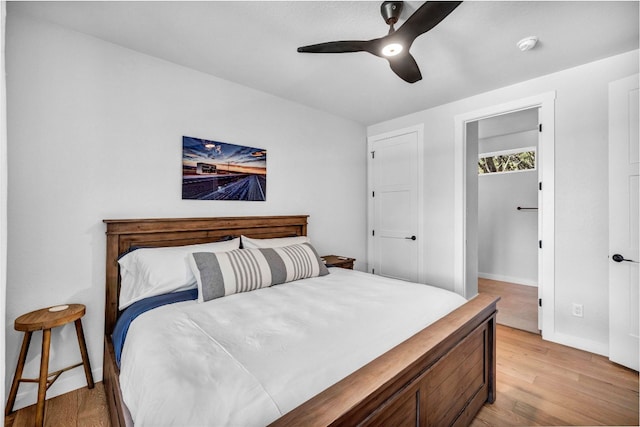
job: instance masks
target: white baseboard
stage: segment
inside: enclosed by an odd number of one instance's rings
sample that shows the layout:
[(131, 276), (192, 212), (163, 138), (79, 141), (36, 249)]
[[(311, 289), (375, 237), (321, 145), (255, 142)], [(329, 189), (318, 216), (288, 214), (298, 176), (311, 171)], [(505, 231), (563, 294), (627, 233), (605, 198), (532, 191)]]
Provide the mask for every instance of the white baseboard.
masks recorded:
[(478, 272), (478, 277), (481, 278), (506, 282), (534, 287), (538, 287), (538, 282), (535, 280), (528, 279), (515, 277), (496, 274)]
[(608, 344), (603, 343), (590, 340), (561, 333), (546, 333), (543, 329), (542, 334), (543, 339), (574, 348), (603, 356), (608, 357), (609, 353)]
[[(87, 381), (83, 369), (79, 367), (76, 369), (63, 373), (59, 379), (47, 390), (46, 398), (49, 399), (87, 386)], [(37, 397), (38, 383), (26, 383), (22, 382), (19, 386), (18, 392), (13, 409), (14, 411), (37, 403)], [(95, 383), (102, 381), (102, 368), (92, 369), (93, 378)]]

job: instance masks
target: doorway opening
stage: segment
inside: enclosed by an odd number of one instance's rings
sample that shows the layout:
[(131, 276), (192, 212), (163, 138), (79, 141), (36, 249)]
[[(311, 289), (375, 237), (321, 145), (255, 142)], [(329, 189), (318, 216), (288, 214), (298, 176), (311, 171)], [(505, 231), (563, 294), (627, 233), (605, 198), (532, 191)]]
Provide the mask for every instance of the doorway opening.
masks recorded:
[[(480, 145), (479, 140), (483, 126), (509, 120), (519, 115), (537, 117), (533, 134), (537, 132), (537, 143), (535, 147), (536, 169), (533, 173), (537, 179), (534, 185), (536, 195), (531, 200), (515, 201), (512, 214), (516, 220), (538, 223), (533, 233), (538, 235), (533, 242), (535, 251), (533, 264), (538, 273), (532, 281), (521, 286), (527, 286), (537, 281), (537, 300), (533, 303), (538, 313), (538, 328), (546, 339), (553, 339), (554, 323), (554, 144), (555, 91), (544, 94), (506, 103), (467, 113), (455, 117), (455, 215), (455, 287), (456, 291), (467, 298), (471, 298), (478, 293), (478, 273), (486, 273), (481, 266), (486, 249), (486, 237), (479, 230), (480, 216), (478, 172)], [(519, 151), (533, 151), (510, 149), (489, 149), (488, 157), (513, 154)], [(525, 282), (521, 274), (503, 273), (501, 278), (498, 273), (494, 278)], [(497, 230), (489, 231), (491, 235), (506, 238)], [(506, 138), (496, 138), (491, 144), (497, 145)], [(527, 172), (512, 172), (510, 178), (515, 181), (516, 174), (523, 174)], [(529, 226), (528, 231), (530, 237), (533, 228)], [(500, 136), (510, 133), (504, 130)], [(486, 180), (496, 177), (481, 177)], [(537, 209), (518, 209), (517, 207)]]
[[(537, 157), (539, 133), (538, 107), (527, 109), (482, 119), (477, 121), (477, 132), (468, 132), (468, 136), (478, 136), (474, 140), (467, 138), (467, 144), (477, 144), (477, 149), (467, 149), (467, 156), (474, 156), (477, 150), (477, 166), (466, 171), (470, 180), (474, 173), (477, 177), (477, 199), (478, 291), (499, 296), (497, 323), (539, 334), (538, 323), (538, 191), (540, 161)], [(469, 159), (468, 165), (472, 168), (473, 159)]]

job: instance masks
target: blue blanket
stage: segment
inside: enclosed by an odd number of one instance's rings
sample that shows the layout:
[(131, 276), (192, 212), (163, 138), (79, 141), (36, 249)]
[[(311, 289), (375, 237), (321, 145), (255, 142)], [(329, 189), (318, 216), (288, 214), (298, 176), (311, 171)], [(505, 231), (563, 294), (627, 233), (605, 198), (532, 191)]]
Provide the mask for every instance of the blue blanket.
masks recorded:
[(144, 299), (134, 303), (125, 309), (121, 314), (115, 326), (112, 336), (112, 340), (114, 347), (117, 365), (120, 366), (121, 353), (125, 341), (129, 326), (134, 319), (145, 312), (164, 305), (179, 302), (197, 299), (198, 293), (198, 289), (189, 290), (166, 294), (156, 296)]

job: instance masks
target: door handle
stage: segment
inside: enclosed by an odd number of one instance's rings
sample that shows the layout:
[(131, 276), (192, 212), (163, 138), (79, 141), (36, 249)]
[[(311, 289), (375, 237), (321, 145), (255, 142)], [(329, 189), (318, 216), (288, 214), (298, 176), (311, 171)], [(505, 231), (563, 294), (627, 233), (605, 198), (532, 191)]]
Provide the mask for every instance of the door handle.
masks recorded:
[(405, 239), (411, 240), (415, 241), (417, 239), (415, 235), (414, 235), (410, 237), (405, 237)]
[(625, 259), (623, 255), (619, 254), (614, 254), (612, 257), (613, 261), (617, 262), (619, 263), (624, 261), (629, 262), (637, 263), (639, 262), (629, 259)]

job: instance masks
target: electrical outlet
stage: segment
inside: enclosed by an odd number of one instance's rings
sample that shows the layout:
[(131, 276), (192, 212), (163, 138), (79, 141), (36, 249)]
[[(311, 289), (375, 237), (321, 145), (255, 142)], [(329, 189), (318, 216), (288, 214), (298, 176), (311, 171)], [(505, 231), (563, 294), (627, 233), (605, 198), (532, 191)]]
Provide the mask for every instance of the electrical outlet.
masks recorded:
[(572, 308), (572, 315), (578, 317), (583, 317), (583, 305), (581, 304), (573, 303)]

